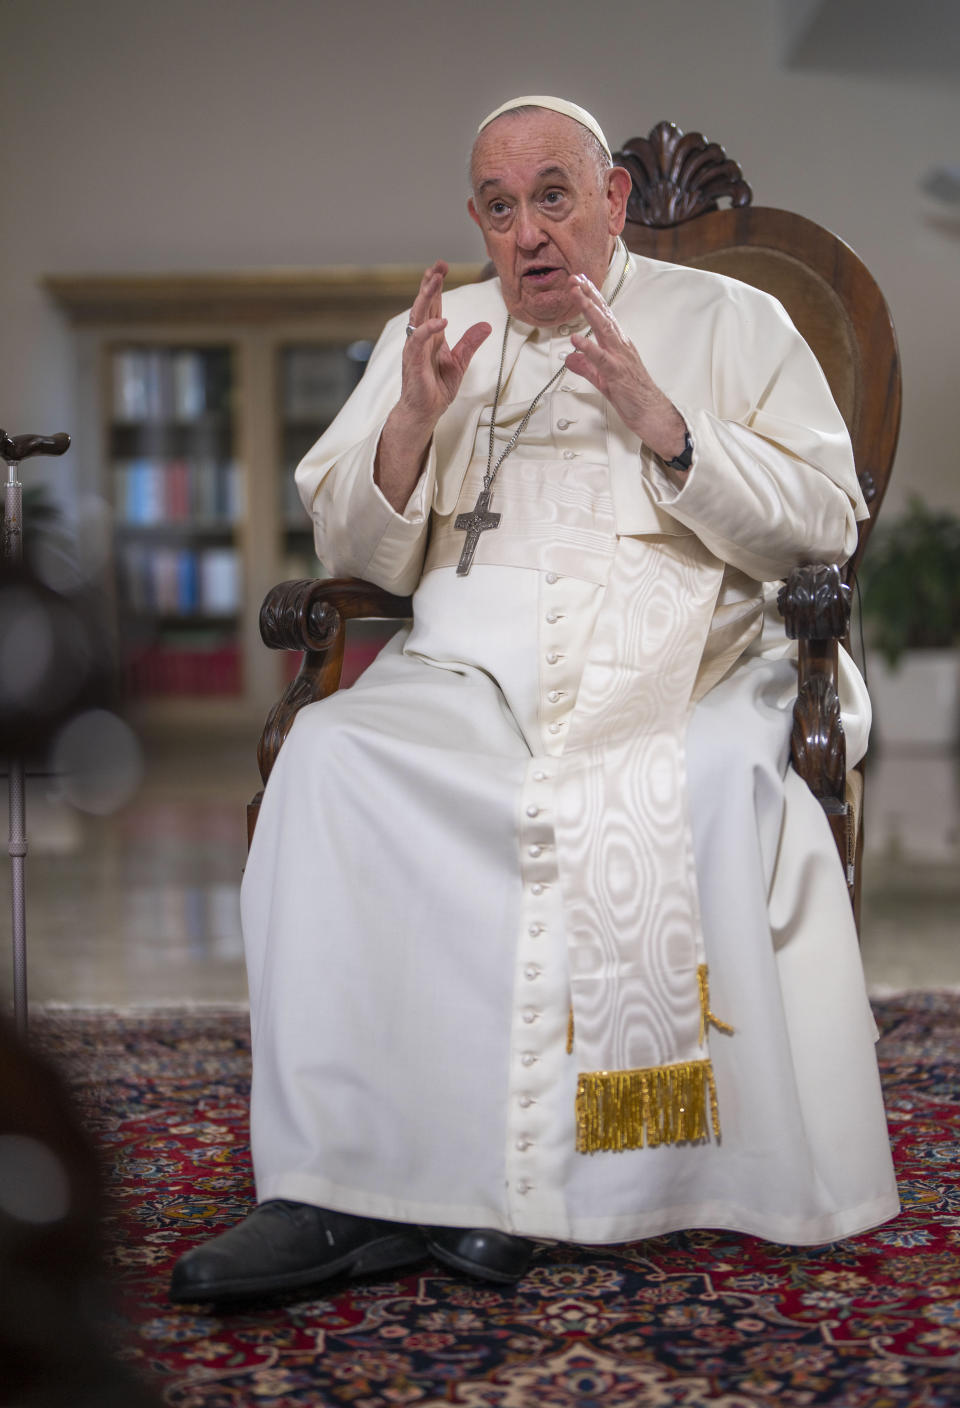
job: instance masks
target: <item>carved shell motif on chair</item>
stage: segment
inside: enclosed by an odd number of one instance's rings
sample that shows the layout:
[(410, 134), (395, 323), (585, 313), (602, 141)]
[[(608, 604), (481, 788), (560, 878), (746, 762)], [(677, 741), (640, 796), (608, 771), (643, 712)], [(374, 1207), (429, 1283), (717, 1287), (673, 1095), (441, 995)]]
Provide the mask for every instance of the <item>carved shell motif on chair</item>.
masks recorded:
[(669, 228), (705, 212), (717, 209), (717, 201), (727, 197), (734, 207), (750, 205), (752, 192), (737, 163), (728, 158), (723, 148), (696, 132), (685, 133), (673, 123), (661, 122), (655, 126), (647, 137), (630, 139), (621, 150), (614, 153), (614, 160), (630, 172), (634, 184), (627, 208), (627, 219), (655, 228)]

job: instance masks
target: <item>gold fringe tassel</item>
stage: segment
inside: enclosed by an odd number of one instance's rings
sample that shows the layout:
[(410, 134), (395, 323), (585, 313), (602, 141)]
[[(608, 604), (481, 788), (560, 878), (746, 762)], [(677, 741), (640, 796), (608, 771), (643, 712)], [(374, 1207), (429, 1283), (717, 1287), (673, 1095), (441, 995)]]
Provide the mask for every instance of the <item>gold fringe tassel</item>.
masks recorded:
[(569, 1008), (568, 1017), (567, 1029), (566, 1050), (567, 1054), (572, 1054), (574, 1047), (574, 1013), (572, 1003)]
[(723, 1033), (730, 1035), (734, 1035), (734, 1028), (716, 1017), (710, 1009), (708, 965), (704, 964), (698, 966), (697, 975), (700, 1003), (700, 1021), (699, 1044), (703, 1046), (706, 1039), (708, 1027), (713, 1026)]
[(714, 1076), (709, 1059), (666, 1066), (622, 1071), (602, 1071), (580, 1074), (576, 1099), (576, 1148), (579, 1153), (622, 1150), (706, 1140), (711, 1127), (715, 1138), (721, 1137)]

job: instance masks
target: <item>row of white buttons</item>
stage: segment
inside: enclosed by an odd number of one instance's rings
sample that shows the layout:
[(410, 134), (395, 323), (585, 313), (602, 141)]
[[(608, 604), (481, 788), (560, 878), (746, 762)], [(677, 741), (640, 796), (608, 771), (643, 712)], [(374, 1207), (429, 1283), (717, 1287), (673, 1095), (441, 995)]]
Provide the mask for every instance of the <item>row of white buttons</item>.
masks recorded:
[(541, 1074), (542, 1050), (533, 1033), (542, 1031), (541, 1041), (553, 1043), (560, 1039), (554, 1018), (561, 1005), (552, 991), (550, 964), (541, 944), (547, 932), (550, 908), (558, 903), (552, 819), (551, 770), (538, 763), (528, 774), (520, 834), (521, 874), (524, 897), (524, 926), (518, 948), (523, 982), (537, 985), (541, 1002), (520, 1001), (515, 1011), (526, 1037), (518, 1043), (517, 1057), (524, 1074), (515, 1096), (516, 1118), (511, 1123), (507, 1162), (507, 1184), (513, 1195), (527, 1197), (537, 1186), (530, 1174), (535, 1172), (540, 1134), (537, 1111), (542, 1093), (540, 1083), (548, 1078), (545, 1069)]
[[(557, 706), (567, 698), (569, 691), (553, 686), (544, 693), (541, 715), (548, 736), (559, 744), (567, 722), (566, 715), (558, 711)], [(544, 622), (549, 627), (561, 626), (566, 619), (567, 612), (552, 605), (544, 614)], [(547, 664), (555, 665), (565, 658), (564, 654), (556, 650), (549, 650), (545, 657)], [(550, 586), (556, 586), (560, 579), (554, 571), (545, 574), (544, 581)]]
[[(519, 1054), (520, 1065), (526, 1073), (517, 1104), (525, 1116), (511, 1127), (512, 1146), (508, 1155), (508, 1184), (514, 1196), (524, 1202), (550, 1195), (551, 1177), (538, 1177), (541, 1139), (539, 1121), (544, 1117), (536, 1108), (541, 1084), (555, 1078), (547, 1053), (563, 1052), (563, 1024), (566, 1020), (565, 997), (553, 989), (556, 977), (541, 946), (547, 938), (551, 915), (560, 902), (554, 858), (552, 772), (538, 762), (528, 775), (537, 801), (529, 804), (538, 815), (524, 820), (524, 832), (529, 824), (537, 828), (537, 836), (526, 849), (537, 865), (537, 871), (526, 873), (527, 917), (526, 938), (521, 940), (521, 951), (533, 940), (542, 956), (539, 962), (524, 962), (523, 975), (526, 981), (537, 984), (543, 995), (540, 1004), (522, 1004), (519, 1015), (532, 1039)], [(540, 837), (549, 824), (549, 842)], [(539, 867), (549, 865), (546, 872)]]

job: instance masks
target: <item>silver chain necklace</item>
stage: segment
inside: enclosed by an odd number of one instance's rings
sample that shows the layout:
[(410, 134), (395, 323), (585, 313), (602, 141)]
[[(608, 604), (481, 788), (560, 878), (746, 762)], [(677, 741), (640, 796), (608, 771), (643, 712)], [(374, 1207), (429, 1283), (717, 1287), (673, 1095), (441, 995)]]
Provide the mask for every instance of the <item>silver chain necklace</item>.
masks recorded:
[[(499, 369), (491, 413), (487, 464), (483, 480), (483, 485), (474, 508), (457, 516), (454, 523), (455, 530), (466, 532), (466, 539), (455, 574), (463, 576), (468, 574), (482, 532), (498, 528), (502, 514), (489, 511), (489, 505), (494, 481), (500, 468), (515, 447), (541, 400), (567, 369), (564, 362), (545, 385), (535, 395), (517, 428), (494, 464), (493, 460), (496, 417), (502, 385), (510, 321), (508, 313), (504, 331)], [(611, 305), (622, 288), (629, 265), (629, 253), (618, 236), (618, 241), (625, 254), (624, 266), (609, 301)], [(591, 335), (593, 329), (588, 329), (587, 336)]]

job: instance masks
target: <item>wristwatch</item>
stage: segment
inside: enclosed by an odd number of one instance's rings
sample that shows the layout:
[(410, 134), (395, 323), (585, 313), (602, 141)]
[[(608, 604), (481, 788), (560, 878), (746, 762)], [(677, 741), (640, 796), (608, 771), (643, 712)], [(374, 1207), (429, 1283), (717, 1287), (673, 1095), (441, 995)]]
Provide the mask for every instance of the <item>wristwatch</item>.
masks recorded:
[(685, 430), (684, 446), (681, 452), (670, 460), (665, 462), (669, 468), (681, 471), (687, 471), (691, 466), (693, 455), (693, 443), (689, 431)]

